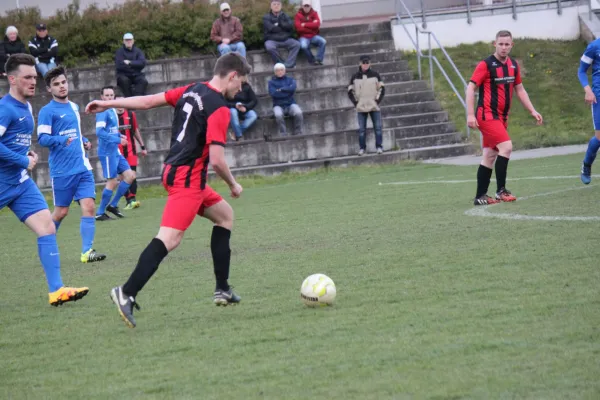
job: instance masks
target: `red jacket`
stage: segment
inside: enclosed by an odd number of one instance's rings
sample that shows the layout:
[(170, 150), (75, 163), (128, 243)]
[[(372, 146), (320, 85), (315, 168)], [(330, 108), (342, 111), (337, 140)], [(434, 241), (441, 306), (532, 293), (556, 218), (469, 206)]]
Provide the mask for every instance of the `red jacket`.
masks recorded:
[[(307, 15), (301, 8), (295, 16), (295, 28), (297, 32), (299, 37), (311, 38), (319, 34), (321, 21), (318, 14), (312, 7)], [(304, 26), (300, 25), (304, 22)]]

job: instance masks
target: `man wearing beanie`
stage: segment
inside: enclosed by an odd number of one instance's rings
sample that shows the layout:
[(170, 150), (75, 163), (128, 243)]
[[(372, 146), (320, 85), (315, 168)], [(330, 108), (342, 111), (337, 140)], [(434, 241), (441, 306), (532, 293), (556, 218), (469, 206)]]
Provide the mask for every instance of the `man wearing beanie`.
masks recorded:
[(303, 116), (301, 108), (297, 105), (293, 96), (296, 90), (296, 80), (286, 75), (286, 69), (283, 64), (277, 63), (274, 67), (274, 76), (269, 80), (268, 85), (269, 93), (272, 98), (274, 115), (278, 125), (280, 134), (285, 137), (287, 133), (284, 117), (287, 115), (292, 117), (294, 122), (294, 135), (298, 135), (303, 133)]

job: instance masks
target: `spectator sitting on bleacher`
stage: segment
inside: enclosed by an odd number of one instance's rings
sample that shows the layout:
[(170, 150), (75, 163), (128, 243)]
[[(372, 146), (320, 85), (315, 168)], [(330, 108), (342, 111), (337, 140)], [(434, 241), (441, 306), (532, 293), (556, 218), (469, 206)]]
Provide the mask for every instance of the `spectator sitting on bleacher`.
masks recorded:
[(378, 73), (371, 69), (370, 58), (367, 54), (360, 57), (360, 63), (358, 72), (352, 76), (348, 89), (348, 96), (356, 108), (359, 127), (359, 150), (358, 155), (361, 156), (366, 152), (366, 132), (367, 120), (370, 115), (375, 133), (377, 154), (383, 153), (382, 142), (382, 122), (380, 109), (379, 105), (385, 94), (385, 89), (384, 84)]
[(222, 55), (231, 52), (238, 52), (241, 56), (246, 57), (246, 48), (243, 40), (243, 27), (239, 18), (232, 16), (231, 8), (228, 3), (222, 3), (220, 6), (221, 17), (214, 21), (211, 31), (211, 40), (218, 44), (217, 48), (221, 56)]
[[(310, 64), (318, 65), (322, 65), (324, 58), (326, 45), (326, 41), (323, 37), (319, 36), (321, 22), (318, 13), (312, 7), (311, 0), (302, 0), (302, 6), (298, 11), (295, 17), (295, 27), (299, 37), (301, 48), (305, 53)], [(311, 51), (311, 46), (318, 46), (318, 51), (316, 60)]]
[[(263, 16), (263, 23), (265, 46), (266, 51), (270, 54), (274, 63), (284, 63), (286, 68), (295, 68), (297, 55), (300, 49), (300, 43), (296, 40), (292, 38), (294, 26), (291, 18), (281, 11), (282, 5), (280, 0), (271, 0), (271, 11)], [(278, 51), (278, 48), (285, 48), (288, 52), (287, 60), (284, 62)]]
[(58, 43), (56, 39), (48, 35), (47, 27), (46, 24), (41, 23), (36, 25), (36, 36), (31, 39), (28, 44), (30, 53), (36, 60), (36, 69), (38, 73), (44, 77), (48, 71), (56, 67), (56, 60), (58, 53)]
[(3, 42), (0, 42), (0, 76), (6, 76), (4, 68), (6, 62), (9, 57), (14, 54), (26, 53), (26, 49), (24, 44), (18, 35), (18, 29), (14, 26), (9, 26), (6, 30), (6, 34), (4, 38)]
[(292, 117), (294, 122), (294, 134), (298, 135), (303, 133), (303, 114), (301, 108), (297, 105), (293, 96), (296, 90), (296, 80), (285, 75), (286, 69), (283, 64), (277, 63), (274, 67), (275, 76), (270, 79), (268, 83), (269, 94), (272, 98), (274, 115), (278, 125), (280, 134), (285, 137), (287, 133), (284, 117), (287, 115)]
[(132, 33), (126, 33), (123, 37), (123, 46), (117, 50), (115, 57), (117, 84), (125, 97), (138, 96), (142, 96), (146, 94), (146, 90), (148, 83), (142, 70), (145, 68), (146, 60), (143, 52), (134, 45), (134, 38)]
[(227, 100), (227, 104), (230, 109), (231, 116), (230, 123), (235, 135), (232, 139), (238, 142), (242, 137), (244, 132), (249, 129), (258, 118), (257, 113), (253, 110), (256, 106), (258, 101), (255, 93), (249, 83), (246, 82), (242, 84), (241, 92), (237, 93), (233, 100)]

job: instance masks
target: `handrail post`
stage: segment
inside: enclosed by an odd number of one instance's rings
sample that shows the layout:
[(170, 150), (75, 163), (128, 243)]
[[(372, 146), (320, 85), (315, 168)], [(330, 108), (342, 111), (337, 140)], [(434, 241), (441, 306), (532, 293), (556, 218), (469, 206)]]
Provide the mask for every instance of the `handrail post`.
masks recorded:
[(421, 55), (419, 37), (419, 29), (417, 25), (415, 25), (416, 37), (416, 48), (417, 58), (418, 68), (419, 80), (422, 80), (422, 74), (421, 59)]
[(421, 5), (422, 21), (422, 25), (423, 29), (425, 29), (427, 28), (426, 15), (425, 6), (424, 8), (423, 0), (420, 1)]
[(561, 0), (557, 0), (557, 11), (558, 15), (562, 15), (562, 7)]
[(429, 70), (430, 80), (431, 90), (434, 91), (434, 85), (433, 64), (433, 59), (431, 41), (431, 33), (429, 33), (428, 36), (429, 57)]
[(470, 0), (467, 0), (467, 23), (470, 24), (472, 23), (471, 12), (471, 7)]
[(513, 19), (516, 20), (517, 18), (517, 17), (516, 0), (513, 0), (512, 3), (512, 7)]

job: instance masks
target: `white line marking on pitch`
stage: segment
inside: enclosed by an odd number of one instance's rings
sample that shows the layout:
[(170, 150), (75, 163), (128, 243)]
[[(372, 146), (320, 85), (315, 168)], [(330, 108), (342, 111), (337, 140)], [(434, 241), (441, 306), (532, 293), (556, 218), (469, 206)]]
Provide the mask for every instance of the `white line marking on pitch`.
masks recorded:
[[(433, 184), (437, 183), (440, 184), (451, 184), (472, 183), (476, 183), (476, 179), (470, 179), (466, 180), (436, 180), (414, 181), (387, 182), (379, 182), (378, 185), (410, 185)], [(581, 177), (578, 175), (571, 176), (539, 176), (529, 177), (513, 178), (509, 178), (509, 181), (534, 180), (549, 180), (572, 179), (576, 179)], [(600, 178), (600, 175), (592, 175), (592, 177)]]
[[(600, 221), (600, 216), (544, 216), (526, 215), (514, 213), (491, 213), (488, 209), (494, 205), (488, 206), (477, 206), (464, 212), (466, 215), (478, 217), (489, 217), (502, 219), (519, 220), (551, 221), (581, 221), (585, 222)], [(533, 198), (546, 196), (568, 192), (576, 190), (584, 190), (595, 186), (579, 186), (555, 191), (536, 194), (519, 198), (518, 201), (523, 201)]]

